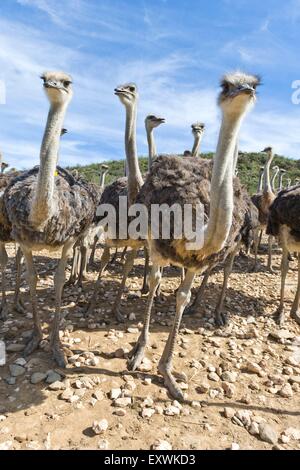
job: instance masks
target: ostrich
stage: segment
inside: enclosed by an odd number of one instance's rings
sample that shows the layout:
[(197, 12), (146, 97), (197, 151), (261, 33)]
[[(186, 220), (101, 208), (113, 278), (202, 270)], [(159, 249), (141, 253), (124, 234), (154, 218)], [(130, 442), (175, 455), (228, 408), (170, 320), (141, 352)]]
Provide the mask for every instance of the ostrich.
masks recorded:
[(160, 267), (171, 263), (175, 265), (187, 268), (187, 273), (177, 292), (176, 299), (176, 312), (173, 326), (158, 367), (170, 394), (177, 399), (184, 399), (172, 373), (172, 358), (183, 312), (190, 299), (190, 291), (196, 272), (203, 272), (216, 263), (217, 259), (221, 260), (232, 247), (234, 241), (238, 237), (246, 209), (240, 197), (234, 198), (233, 181), (235, 153), (237, 138), (244, 116), (255, 101), (255, 90), (260, 81), (257, 77), (237, 72), (223, 77), (221, 84), (222, 88), (218, 102), (223, 115), (219, 141), (214, 161), (211, 182), (211, 188), (207, 179), (211, 163), (188, 157), (184, 159), (175, 156), (166, 158), (160, 157), (155, 161), (138, 198), (138, 202), (146, 205), (150, 214), (150, 207), (154, 204), (168, 204), (169, 207), (176, 203), (181, 207), (188, 203), (195, 206), (206, 199), (204, 206), (206, 215), (209, 216), (207, 224), (203, 228), (203, 242), (199, 249), (188, 249), (185, 238), (174, 240), (174, 225), (171, 231), (171, 238), (163, 239), (151, 239), (151, 229), (149, 229), (149, 241), (150, 253), (153, 264), (150, 277), (150, 292), (148, 298), (143, 329), (136, 345), (131, 352), (128, 366), (132, 370), (136, 370), (142, 362), (148, 340), (151, 310), (155, 293), (161, 277)]
[(280, 169), (279, 176), (279, 183), (278, 194), (283, 188), (283, 178), (286, 172), (286, 170), (282, 169)]
[[(100, 166), (99, 178), (100, 176), (100, 182), (99, 180), (101, 193), (102, 194), (105, 188), (105, 180), (110, 167), (106, 166), (108, 165), (102, 164)], [(97, 245), (101, 236), (102, 232), (100, 229), (96, 235), (95, 235), (93, 244), (90, 257), (89, 259), (89, 263), (90, 265), (94, 265), (95, 261), (95, 254)]]
[[(224, 265), (224, 272), (222, 289), (219, 298), (217, 305), (214, 312), (214, 318), (216, 326), (224, 326), (227, 322), (227, 318), (223, 312), (223, 308), (228, 282), (230, 275), (231, 275), (235, 258), (243, 244), (248, 252), (256, 230), (259, 225), (258, 216), (258, 211), (252, 202), (250, 197), (247, 191), (244, 187), (240, 188), (240, 186), (234, 179), (234, 188), (237, 192), (234, 197), (241, 197), (243, 200), (246, 208), (243, 225), (241, 227), (239, 235), (234, 242), (232, 247), (232, 251), (227, 253)], [(204, 277), (193, 302), (189, 307), (185, 309), (184, 314), (192, 315), (196, 313), (202, 304), (204, 292), (208, 282), (208, 280), (214, 268), (218, 263), (205, 272)], [(241, 155), (239, 151), (237, 155)]]
[(291, 188), (292, 181), (291, 178), (287, 178), (286, 186), (286, 190), (287, 189)]
[(270, 208), (267, 229), (267, 234), (274, 236), (279, 238), (282, 249), (281, 278), (280, 304), (276, 314), (276, 319), (282, 326), (285, 320), (284, 303), (286, 278), (289, 266), (289, 252), (296, 252), (298, 255), (298, 284), (293, 304), (290, 313), (291, 317), (300, 325), (300, 312), (299, 308), (300, 290), (300, 217), (299, 213), (300, 203), (300, 185), (299, 185), (281, 191), (276, 198)]
[(165, 119), (161, 117), (159, 117), (155, 115), (148, 115), (145, 119), (145, 125), (148, 144), (148, 170), (150, 171), (153, 159), (157, 154), (156, 147), (154, 139), (153, 130), (157, 127), (164, 123), (165, 123)]
[[(261, 152), (267, 154), (267, 160), (264, 169), (264, 175), (263, 190), (261, 194), (257, 194), (252, 197), (252, 202), (257, 208), (259, 212), (259, 221), (260, 225), (257, 229), (255, 237), (254, 247), (255, 255), (255, 259), (253, 269), (255, 271), (257, 267), (257, 256), (259, 240), (258, 233), (259, 230), (264, 230), (267, 224), (269, 209), (276, 196), (273, 191), (270, 180), (270, 167), (274, 157), (273, 147), (267, 147)], [(272, 237), (269, 237), (268, 242), (268, 263), (267, 267), (270, 272), (273, 272), (272, 265)]]
[(47, 72), (42, 75), (43, 86), (50, 103), (50, 109), (40, 153), (40, 166), (32, 169), (11, 181), (4, 193), (4, 207), (11, 225), (13, 238), (19, 243), (25, 258), (31, 297), (34, 326), (33, 334), (24, 351), (25, 356), (29, 354), (37, 348), (42, 338), (42, 330), (38, 311), (36, 289), (37, 277), (33, 261), (33, 251), (39, 251), (45, 249), (51, 251), (61, 248), (62, 252), (54, 278), (55, 294), (55, 315), (50, 342), (51, 351), (55, 360), (59, 366), (65, 367), (66, 359), (60, 343), (59, 332), (62, 290), (65, 280), (65, 270), (68, 257), (78, 237), (86, 231), (94, 217), (96, 200), (96, 196), (92, 187), (83, 181), (78, 181), (67, 171), (57, 166), (61, 129), (68, 106), (73, 96), (72, 85), (72, 79), (69, 75), (62, 72)]
[(193, 157), (199, 157), (200, 151), (200, 147), (203, 136), (205, 129), (205, 124), (203, 123), (198, 122), (191, 125), (192, 131), (192, 133), (194, 137), (194, 143), (193, 148), (191, 153)]
[[(116, 214), (117, 228), (116, 233), (119, 234), (119, 197), (127, 197), (128, 208), (135, 202), (139, 191), (144, 183), (139, 166), (136, 144), (136, 129), (137, 111), (138, 91), (135, 84), (130, 83), (120, 86), (115, 89), (115, 95), (119, 97), (121, 103), (125, 106), (126, 114), (125, 139), (125, 149), (128, 172), (128, 177), (120, 178), (105, 188), (101, 198), (100, 205), (109, 204), (115, 208)], [(120, 311), (120, 304), (123, 291), (125, 287), (127, 278), (132, 269), (137, 252), (137, 250), (145, 246), (145, 240), (133, 240), (127, 237), (123, 239), (120, 237), (117, 239), (108, 232), (103, 253), (101, 259), (98, 277), (87, 313), (88, 314), (92, 313), (95, 307), (99, 290), (101, 283), (101, 278), (110, 258), (110, 247), (130, 247), (131, 251), (127, 253), (122, 279), (113, 308), (113, 311), (117, 320), (123, 323), (124, 317)], [(98, 221), (101, 222), (101, 216)]]

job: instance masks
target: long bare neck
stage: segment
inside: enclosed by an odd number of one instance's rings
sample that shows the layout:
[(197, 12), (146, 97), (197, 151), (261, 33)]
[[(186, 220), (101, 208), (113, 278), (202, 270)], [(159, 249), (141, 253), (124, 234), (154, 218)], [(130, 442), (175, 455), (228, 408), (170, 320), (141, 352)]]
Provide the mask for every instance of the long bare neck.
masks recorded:
[(105, 187), (105, 180), (107, 172), (108, 171), (101, 171), (100, 178), (100, 187), (103, 191)]
[(281, 191), (283, 187), (283, 181), (284, 173), (280, 173), (279, 182), (279, 191)]
[(139, 166), (137, 154), (136, 139), (136, 122), (137, 118), (136, 105), (130, 107), (126, 107), (126, 119), (125, 142), (126, 158), (127, 162), (128, 174), (128, 194), (129, 204), (133, 204), (140, 189), (143, 184), (143, 181)]
[(210, 213), (208, 225), (205, 232), (204, 248), (205, 256), (220, 251), (226, 242), (232, 224), (233, 210), (233, 185), (234, 163), (234, 155), (237, 144), (237, 139), (243, 116), (240, 112), (228, 115), (224, 114), (216, 154), (214, 159), (214, 163), (212, 176), (210, 198)]
[(202, 135), (200, 135), (197, 133), (196, 135), (195, 133), (194, 143), (192, 151), (192, 156), (194, 157), (198, 157), (200, 152), (200, 147), (202, 139)]
[(150, 171), (152, 164), (153, 159), (154, 159), (157, 154), (156, 146), (154, 138), (154, 134), (153, 129), (149, 129), (149, 128), (146, 124), (146, 129), (148, 145), (148, 170)]
[(237, 174), (236, 173), (238, 163), (239, 151), (239, 143), (238, 139), (237, 139), (234, 151), (233, 168), (233, 175)]
[(271, 152), (266, 163), (264, 171), (264, 186), (263, 193), (273, 193), (270, 179), (270, 167), (273, 160), (274, 156), (273, 152)]
[(263, 181), (264, 171), (263, 169), (260, 173), (259, 179), (258, 183), (257, 192), (258, 193), (262, 192), (263, 188)]
[(276, 191), (275, 184), (276, 179), (278, 175), (279, 169), (276, 169), (272, 178), (271, 185), (272, 190), (275, 194)]
[(38, 227), (43, 226), (52, 215), (55, 208), (55, 203), (53, 198), (55, 185), (55, 173), (59, 151), (60, 139), (60, 135), (67, 106), (59, 106), (51, 106), (43, 139), (40, 155), (40, 164), (37, 184), (33, 200), (30, 216), (31, 223), (38, 228)]

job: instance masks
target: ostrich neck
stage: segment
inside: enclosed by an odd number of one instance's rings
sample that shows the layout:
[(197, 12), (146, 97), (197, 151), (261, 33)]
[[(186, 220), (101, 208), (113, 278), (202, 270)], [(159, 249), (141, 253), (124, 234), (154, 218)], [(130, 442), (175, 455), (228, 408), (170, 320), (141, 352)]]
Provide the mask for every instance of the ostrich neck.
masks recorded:
[(31, 222), (37, 227), (39, 227), (46, 223), (52, 215), (55, 208), (54, 196), (55, 178), (55, 173), (59, 151), (60, 135), (67, 106), (56, 106), (52, 105), (49, 112), (47, 123), (43, 139), (40, 155), (40, 164), (37, 183), (32, 205), (30, 216)]
[(276, 191), (275, 186), (275, 182), (278, 175), (279, 170), (276, 170), (272, 178), (271, 187), (273, 192), (275, 193)]
[(126, 158), (127, 162), (128, 174), (128, 194), (129, 204), (134, 203), (137, 195), (140, 189), (143, 184), (143, 181), (139, 166), (137, 154), (136, 141), (136, 123), (137, 117), (136, 106), (126, 107), (126, 121), (125, 142)]
[(232, 224), (233, 208), (233, 184), (234, 162), (234, 156), (237, 143), (237, 138), (242, 121), (243, 113), (228, 114), (224, 114), (223, 118), (213, 169), (210, 196), (210, 212), (209, 221), (205, 231), (204, 248), (205, 256), (218, 252), (223, 248), (228, 236)]
[(194, 143), (192, 151), (192, 156), (194, 157), (198, 157), (199, 155), (200, 149), (200, 145), (202, 140), (202, 136), (198, 135), (196, 135), (194, 141)]
[(237, 169), (239, 153), (239, 143), (237, 139), (234, 152), (233, 167), (233, 175), (235, 175), (236, 169)]
[(154, 137), (153, 129), (149, 130), (147, 126), (146, 127), (147, 134), (148, 148), (148, 170), (150, 171), (152, 164), (153, 159), (154, 159), (157, 154), (157, 152)]
[(281, 191), (283, 186), (283, 179), (284, 173), (281, 173), (279, 179), (279, 191)]
[(274, 157), (273, 152), (269, 157), (267, 162), (265, 166), (264, 175), (264, 193), (273, 193), (272, 188), (270, 180), (270, 167)]
[(100, 187), (103, 191), (105, 187), (105, 182), (106, 174), (108, 173), (104, 172), (101, 172), (100, 179)]
[(259, 193), (262, 192), (263, 188), (263, 179), (264, 171), (261, 171), (259, 179), (257, 192)]

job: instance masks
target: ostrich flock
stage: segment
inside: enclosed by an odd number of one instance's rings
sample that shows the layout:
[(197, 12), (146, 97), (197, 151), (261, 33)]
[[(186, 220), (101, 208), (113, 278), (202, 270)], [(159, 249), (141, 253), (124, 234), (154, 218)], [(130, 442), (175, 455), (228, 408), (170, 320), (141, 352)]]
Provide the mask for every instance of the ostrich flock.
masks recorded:
[[(174, 320), (158, 368), (171, 395), (181, 401), (184, 397), (172, 368), (172, 359), (183, 314), (192, 315), (203, 301), (205, 287), (212, 270), (219, 265), (225, 266), (223, 286), (215, 312), (215, 323), (220, 328), (226, 325), (227, 321), (223, 308), (227, 285), (235, 257), (243, 247), (248, 255), (251, 249), (256, 257), (252, 270), (257, 270), (257, 254), (262, 235), (265, 231), (269, 239), (268, 268), (272, 273), (272, 245), (276, 239), (282, 251), (280, 305), (274, 316), (281, 326), (284, 321), (285, 282), (290, 258), (297, 256), (299, 261), (298, 286), (290, 315), (300, 326), (300, 182), (284, 184), (284, 171), (272, 165), (274, 154), (272, 147), (264, 148), (266, 161), (260, 172), (257, 194), (250, 196), (239, 180), (237, 168), (239, 153), (238, 145), (240, 129), (247, 114), (256, 102), (256, 90), (260, 82), (258, 76), (237, 72), (227, 74), (221, 79), (218, 103), (222, 117), (215, 157), (211, 160), (200, 158), (200, 146), (206, 125), (199, 122), (192, 125), (194, 143), (191, 151), (187, 150), (181, 155), (157, 155), (153, 130), (166, 121), (157, 115), (147, 115), (145, 122), (149, 151), (149, 166), (147, 175), (143, 177), (139, 165), (136, 141), (138, 90), (136, 84), (128, 83), (113, 90), (126, 110), (125, 145), (126, 163), (124, 176), (105, 187), (105, 178), (109, 168), (100, 164), (100, 185), (88, 182), (76, 171), (70, 172), (58, 166), (60, 142), (62, 135), (67, 132), (63, 127), (65, 116), (73, 95), (72, 77), (62, 72), (47, 72), (42, 75), (43, 85), (50, 107), (40, 153), (40, 165), (29, 170), (20, 172), (7, 171), (7, 165), (1, 160), (0, 227), (0, 251), (2, 299), (0, 310), (0, 321), (6, 321), (9, 310), (6, 295), (6, 270), (8, 259), (6, 244), (13, 242), (16, 246), (16, 271), (14, 309), (24, 314), (25, 308), (20, 295), (21, 261), (25, 260), (33, 318), (33, 331), (23, 353), (26, 358), (39, 346), (43, 334), (40, 319), (36, 288), (38, 280), (33, 259), (33, 252), (62, 250), (54, 277), (55, 299), (55, 314), (50, 337), (50, 345), (53, 358), (60, 367), (66, 367), (67, 361), (60, 339), (61, 306), (68, 261), (72, 257), (71, 275), (67, 283), (82, 283), (87, 269), (95, 266), (95, 253), (99, 242), (103, 248), (98, 270), (98, 276), (86, 314), (92, 313), (97, 304), (103, 275), (114, 251), (114, 260), (120, 247), (124, 260), (122, 277), (112, 311), (118, 322), (124, 322), (125, 317), (121, 310), (121, 300), (137, 254), (143, 249), (145, 261), (144, 280), (142, 292), (147, 298), (143, 327), (135, 345), (128, 358), (128, 369), (133, 371), (139, 368), (145, 356), (149, 335), (153, 303), (159, 292), (164, 267), (168, 265), (179, 267), (180, 285), (176, 293), (176, 310)], [(121, 196), (127, 197), (127, 209), (136, 203), (145, 205), (150, 216), (152, 206), (166, 204), (170, 207), (175, 203), (182, 207), (189, 203), (194, 209), (200, 202), (204, 210), (205, 224), (200, 228), (203, 242), (199, 248), (187, 249), (187, 238), (177, 239), (174, 234), (174, 221), (167, 239), (159, 230), (159, 237), (152, 237), (151, 216), (146, 236), (137, 238), (129, 235), (122, 237), (103, 229), (103, 216), (99, 214), (99, 206), (108, 204), (115, 208), (118, 222)], [(203, 274), (203, 281), (191, 304), (191, 289), (195, 276)]]

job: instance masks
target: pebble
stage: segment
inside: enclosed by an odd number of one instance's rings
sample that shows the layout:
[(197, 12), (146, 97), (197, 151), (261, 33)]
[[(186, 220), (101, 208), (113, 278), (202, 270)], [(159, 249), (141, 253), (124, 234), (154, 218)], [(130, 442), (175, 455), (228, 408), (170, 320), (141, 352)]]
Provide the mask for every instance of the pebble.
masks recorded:
[(32, 374), (30, 380), (32, 384), (37, 384), (43, 381), (44, 381), (47, 376), (45, 373), (44, 373), (37, 372)]
[(151, 447), (152, 450), (172, 450), (172, 446), (168, 441), (164, 440), (156, 440), (154, 444)]
[(235, 393), (235, 386), (232, 384), (226, 382), (222, 382), (222, 388), (226, 397), (229, 398), (233, 398), (233, 397)]
[(232, 443), (231, 446), (231, 450), (240, 450), (240, 447), (238, 443)]
[(129, 327), (128, 329), (127, 327), (127, 332), (133, 334), (137, 334), (139, 333), (139, 329), (137, 328)]
[(98, 449), (101, 450), (108, 450), (109, 448), (109, 442), (106, 440), (100, 440), (98, 443)]
[(60, 399), (67, 401), (70, 401), (74, 394), (73, 390), (69, 388), (68, 388), (60, 395)]
[(248, 432), (252, 435), (258, 435), (260, 431), (259, 432), (259, 427), (258, 423), (254, 422), (252, 422), (248, 430)]
[(109, 424), (108, 426), (108, 421), (105, 419), (104, 419), (100, 421), (94, 421), (93, 424), (92, 428), (94, 432), (96, 435), (103, 434), (107, 431)]
[(232, 372), (226, 371), (221, 375), (221, 378), (224, 382), (235, 383), (237, 379), (238, 375), (236, 372)]
[(24, 350), (24, 345), (22, 344), (11, 344), (7, 346), (6, 351), (10, 353), (11, 352), (20, 352)]
[(152, 408), (144, 408), (141, 413), (142, 418), (146, 418), (148, 419), (152, 417), (156, 412), (156, 410)]
[(223, 412), (225, 417), (230, 419), (234, 416), (235, 412), (235, 410), (231, 408), (227, 407), (225, 408), (224, 408)]
[(52, 383), (51, 383), (48, 388), (53, 391), (57, 391), (66, 389), (66, 385), (62, 382), (61, 381), (57, 381)]
[(129, 321), (135, 321), (136, 320), (136, 316), (135, 313), (130, 313), (128, 319), (129, 317)]
[(15, 385), (16, 383), (16, 378), (14, 377), (9, 377), (5, 379), (5, 380), (8, 385)]
[(4, 415), (0, 415), (0, 422), (2, 422), (6, 420), (8, 418)]
[(23, 358), (18, 358), (14, 363), (14, 364), (24, 367), (27, 363), (27, 361)]
[(114, 402), (114, 406), (117, 407), (121, 408), (125, 408), (131, 405), (132, 401), (131, 397), (124, 397), (120, 398), (117, 398)]
[(0, 443), (0, 448), (1, 452), (3, 450), (10, 450), (12, 448), (13, 444), (13, 442), (11, 441), (5, 441), (7, 442)]
[(290, 441), (290, 439), (296, 440), (300, 440), (300, 429), (296, 429), (296, 428), (291, 427), (287, 429), (286, 429), (282, 435), (281, 438), (282, 440), (283, 436), (287, 437)]
[(118, 408), (112, 413), (117, 416), (122, 417), (126, 416), (127, 412), (125, 409), (121, 408)]
[(293, 397), (293, 393), (294, 395), (291, 385), (288, 383), (284, 385), (279, 392), (278, 392), (281, 397), (285, 398), (289, 398)]
[(196, 389), (197, 392), (201, 394), (203, 393), (203, 394), (208, 392), (210, 388), (210, 385), (207, 383), (203, 382), (203, 383), (199, 385)]
[(102, 390), (95, 390), (97, 391), (93, 392), (92, 396), (95, 400), (100, 401), (102, 401), (104, 398), (104, 394)]
[(122, 392), (120, 388), (115, 388), (117, 389), (112, 389), (110, 392), (110, 399), (115, 400), (119, 398), (120, 396), (121, 398)]
[(13, 365), (9, 365), (9, 369), (12, 376), (13, 377), (18, 377), (22, 375), (26, 372), (25, 368), (21, 366), (16, 364), (11, 364)]
[(168, 416), (176, 416), (180, 415), (180, 409), (172, 405), (168, 406), (164, 411), (164, 414)]
[(260, 424), (259, 422), (259, 435), (261, 439), (265, 442), (275, 445), (278, 441), (278, 435), (277, 433), (272, 426), (265, 422), (261, 422)]
[(208, 379), (212, 381), (216, 382), (220, 381), (220, 377), (214, 372), (210, 372), (208, 375)]
[(149, 359), (145, 358), (144, 359), (142, 363), (139, 367), (138, 370), (142, 372), (150, 372), (152, 369), (153, 365), (151, 361)]
[(247, 361), (245, 365), (245, 371), (250, 373), (254, 373), (262, 377), (263, 376), (265, 375), (264, 371), (261, 368), (257, 363), (249, 361)]
[(58, 381), (61, 381), (61, 375), (56, 372), (52, 370), (49, 370), (47, 374), (46, 383), (51, 384)]

